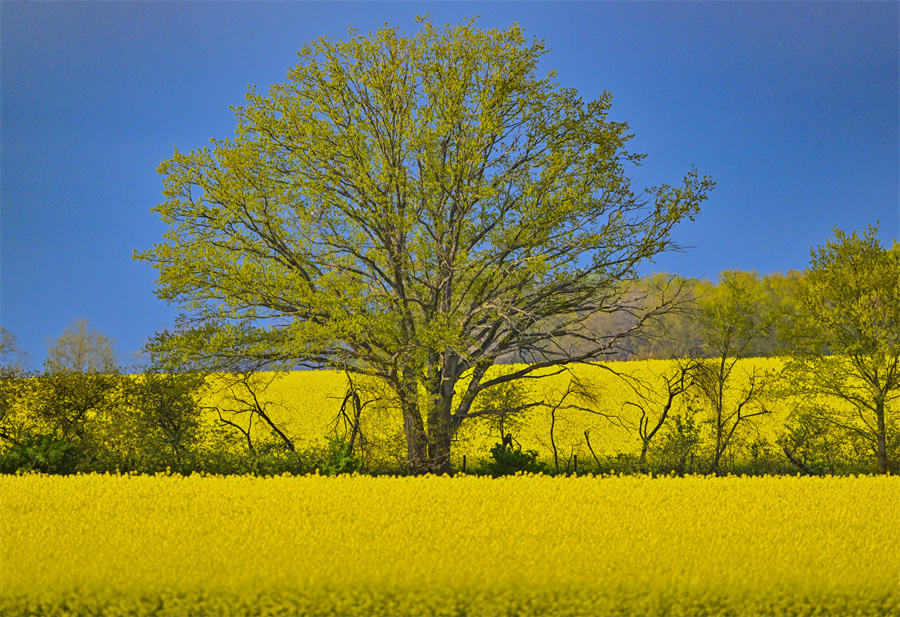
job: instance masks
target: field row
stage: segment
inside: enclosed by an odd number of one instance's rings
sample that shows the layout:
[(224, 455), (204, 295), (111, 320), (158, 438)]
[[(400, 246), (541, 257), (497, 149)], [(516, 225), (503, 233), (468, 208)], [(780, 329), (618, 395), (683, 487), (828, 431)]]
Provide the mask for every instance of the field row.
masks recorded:
[(305, 614), (326, 615), (637, 615), (897, 615), (900, 609), (897, 565), (900, 561), (900, 481), (897, 477), (751, 478), (546, 477), (353, 477), (49, 476), (0, 476), (1, 615), (100, 615)]

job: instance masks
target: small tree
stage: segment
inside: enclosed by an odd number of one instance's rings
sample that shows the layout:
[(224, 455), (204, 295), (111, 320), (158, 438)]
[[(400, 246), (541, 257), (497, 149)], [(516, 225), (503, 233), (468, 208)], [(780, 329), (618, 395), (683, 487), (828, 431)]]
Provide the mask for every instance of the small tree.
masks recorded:
[(694, 472), (694, 463), (698, 448), (701, 443), (701, 427), (697, 421), (697, 410), (689, 405), (684, 413), (674, 414), (661, 432), (659, 446), (655, 449), (655, 454), (662, 471), (670, 470), (680, 475)]
[(0, 325), (0, 437), (10, 444), (19, 444), (23, 436), (23, 423), (27, 422), (18, 409), (20, 402), (27, 398), (27, 393), (33, 384), (28, 380), (28, 374), (25, 369), (27, 361), (27, 355), (18, 348), (15, 335)]
[(0, 458), (3, 473), (21, 470), (37, 470), (50, 473), (57, 472), (67, 473), (74, 472), (89, 449), (89, 415), (105, 407), (113, 388), (107, 382), (112, 378), (103, 375), (99, 380), (85, 374), (44, 372), (36, 375), (25, 371), (26, 355), (17, 348), (15, 336), (3, 328), (0, 339), (0, 436), (8, 447)]
[(676, 363), (673, 369), (655, 377), (654, 384), (629, 378), (629, 383), (638, 398), (636, 401), (627, 401), (623, 406), (631, 406), (637, 408), (641, 414), (637, 424), (637, 429), (642, 445), (638, 463), (642, 470), (646, 470), (646, 461), (651, 442), (667, 421), (675, 401), (692, 387), (694, 377), (699, 369), (695, 360), (684, 360)]
[(864, 438), (871, 444), (876, 455), (878, 470), (888, 472), (888, 447), (891, 432), (896, 431), (897, 399), (900, 394), (900, 245), (895, 238), (891, 249), (884, 248), (877, 238), (877, 227), (870, 227), (862, 237), (855, 232), (849, 235), (835, 227), (833, 239), (811, 250), (811, 259), (783, 337), (789, 342), (791, 358), (786, 370), (793, 378), (797, 393), (807, 397), (822, 395), (847, 405), (853, 411), (846, 413), (834, 407), (827, 416), (831, 422)]
[(722, 292), (701, 302), (699, 318), (706, 345), (705, 354), (708, 358), (695, 363), (693, 373), (694, 388), (713, 411), (712, 423), (715, 445), (711, 471), (718, 473), (721, 459), (739, 427), (750, 419), (770, 412), (764, 403), (774, 378), (768, 371), (753, 370), (745, 372), (746, 385), (735, 389), (734, 383), (739, 377), (736, 370), (739, 361), (749, 356), (749, 351), (757, 340), (766, 337), (773, 324), (773, 318), (758, 318), (750, 294), (735, 272), (724, 272), (721, 277)]
[(149, 371), (124, 381), (126, 396), (140, 440), (140, 457), (149, 459), (148, 463), (171, 460), (177, 465), (181, 465), (185, 454), (199, 437), (201, 426), (201, 412), (200, 397), (205, 384), (205, 376), (198, 373), (164, 374)]
[(808, 475), (858, 473), (864, 470), (871, 465), (871, 439), (854, 430), (850, 430), (839, 424), (834, 422), (834, 411), (824, 400), (798, 401), (791, 384), (797, 381), (788, 379), (785, 385), (792, 388), (791, 395), (791, 411), (777, 440), (778, 445), (790, 463)]
[(65, 329), (59, 338), (47, 341), (47, 357), (45, 364), (50, 371), (99, 372), (115, 372), (117, 364), (117, 354), (114, 348), (114, 341), (108, 338), (95, 328), (90, 330), (89, 319), (77, 319)]
[(31, 411), (51, 428), (56, 438), (78, 446), (85, 455), (101, 446), (100, 440), (94, 439), (93, 430), (97, 425), (96, 420), (121, 407), (122, 379), (111, 340), (96, 329), (90, 329), (88, 319), (76, 319), (57, 339), (47, 341), (48, 353), (43, 372), (37, 375), (30, 397)]
[(30, 396), (29, 404), (33, 412), (50, 427), (59, 438), (68, 441), (76, 439), (86, 447), (92, 436), (91, 425), (96, 418), (121, 405), (120, 395), (123, 377), (115, 373), (46, 371), (36, 377)]

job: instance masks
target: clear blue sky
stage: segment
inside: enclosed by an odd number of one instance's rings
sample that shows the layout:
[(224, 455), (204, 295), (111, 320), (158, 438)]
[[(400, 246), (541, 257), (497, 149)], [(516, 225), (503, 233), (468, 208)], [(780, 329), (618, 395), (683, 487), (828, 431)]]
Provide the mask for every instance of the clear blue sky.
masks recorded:
[(880, 219), (882, 242), (889, 243), (900, 229), (900, 76), (900, 2), (502, 2), (480, 3), (448, 2), (28, 2), (4, 0), (0, 5), (0, 136), (2, 216), (0, 220), (0, 323), (15, 334), (37, 369), (45, 357), (45, 339), (58, 336), (76, 317), (88, 318), (126, 354), (134, 352), (156, 331), (171, 326), (177, 312), (154, 296), (155, 270), (131, 259), (132, 252), (159, 242), (166, 228), (149, 209), (162, 200), (158, 165), (178, 148), (184, 152), (232, 135), (236, 124), (229, 105), (240, 105), (250, 83), (262, 89), (284, 80), (303, 43), (322, 36), (345, 37), (349, 25), (364, 33), (387, 23), (413, 33), (415, 15), (430, 12), (436, 23), (456, 23), (477, 14), (482, 28), (521, 23), (527, 36), (543, 38), (550, 49), (541, 70), (557, 69), (560, 85), (576, 88), (586, 101), (606, 90), (613, 92), (612, 120), (627, 121), (635, 135), (630, 149), (650, 155), (634, 177), (642, 184), (677, 183), (692, 164), (719, 183), (697, 221), (677, 229), (676, 240), (697, 248), (659, 259), (650, 269), (713, 279), (726, 268), (768, 273), (806, 267), (810, 248), (830, 237), (833, 226), (859, 231)]

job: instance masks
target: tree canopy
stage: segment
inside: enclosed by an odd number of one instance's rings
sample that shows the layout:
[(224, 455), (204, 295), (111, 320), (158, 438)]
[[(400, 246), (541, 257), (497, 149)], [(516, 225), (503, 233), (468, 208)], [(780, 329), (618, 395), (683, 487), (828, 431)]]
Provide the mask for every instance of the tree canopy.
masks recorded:
[[(449, 471), (450, 442), (457, 427), (477, 409), (479, 395), (499, 385), (569, 363), (601, 359), (674, 302), (671, 293), (650, 304), (628, 295), (626, 282), (637, 277), (640, 266), (662, 252), (679, 249), (671, 234), (676, 225), (695, 216), (714, 183), (691, 168), (678, 185), (635, 188), (627, 172), (645, 156), (627, 151), (628, 124), (610, 120), (611, 93), (585, 103), (575, 90), (558, 85), (553, 72), (538, 76), (538, 64), (547, 52), (542, 41), (527, 41), (520, 28), (481, 30), (472, 21), (442, 28), (420, 18), (421, 29), (410, 37), (388, 26), (364, 37), (352, 31), (346, 41), (322, 38), (303, 47), (286, 83), (272, 85), (266, 96), (251, 88), (244, 106), (236, 107), (236, 135), (187, 154), (178, 151), (160, 166), (166, 200), (155, 208), (169, 228), (164, 242), (135, 256), (158, 269), (158, 296), (180, 306), (183, 315), (176, 334), (161, 334), (155, 346), (179, 361), (337, 367), (384, 378), (402, 413), (411, 470)], [(637, 321), (622, 331), (596, 332), (585, 326), (593, 314), (631, 312)], [(512, 354), (529, 354), (533, 362), (515, 371), (492, 376), (489, 367)], [(566, 338), (579, 341), (578, 348), (553, 343)]]
[(114, 341), (95, 328), (90, 328), (89, 319), (75, 319), (56, 340), (47, 340), (47, 355), (46, 364), (47, 368), (54, 371), (97, 372), (113, 371), (117, 370), (117, 353), (114, 348)]
[(25, 367), (29, 360), (28, 355), (18, 347), (16, 336), (4, 327), (0, 326), (0, 370), (5, 372), (16, 373), (24, 372)]
[(784, 336), (791, 345), (791, 361), (789, 368), (796, 379), (795, 385), (808, 395), (821, 395), (849, 402), (856, 411), (852, 414), (840, 414), (831, 410), (825, 412), (829, 421), (860, 435), (872, 444), (882, 473), (888, 470), (887, 442), (890, 437), (897, 438), (897, 401), (900, 397), (900, 244), (895, 240), (890, 248), (883, 247), (877, 237), (877, 228), (869, 227), (865, 234), (848, 234), (835, 227), (834, 237), (811, 250), (811, 262), (797, 294)]

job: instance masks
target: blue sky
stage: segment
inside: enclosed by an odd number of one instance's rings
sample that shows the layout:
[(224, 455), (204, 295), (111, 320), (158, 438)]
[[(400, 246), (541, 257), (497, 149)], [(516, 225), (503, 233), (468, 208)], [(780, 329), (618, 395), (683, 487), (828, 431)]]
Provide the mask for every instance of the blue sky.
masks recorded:
[(416, 15), (430, 13), (436, 23), (457, 23), (477, 14), (482, 28), (522, 25), (527, 36), (545, 39), (550, 51), (543, 59), (541, 71), (556, 69), (560, 85), (576, 88), (586, 101), (606, 90), (613, 92), (612, 120), (628, 122), (635, 135), (629, 149), (650, 155), (633, 176), (639, 184), (677, 183), (693, 164), (718, 183), (697, 221), (676, 229), (675, 238), (692, 250), (662, 257), (647, 269), (713, 279), (724, 269), (756, 270), (763, 273), (805, 268), (811, 247), (829, 238), (833, 227), (859, 231), (880, 220), (882, 242), (889, 243), (900, 232), (900, 3), (894, 2), (395, 2), (27, 2), (3, 0), (0, 13), (0, 324), (12, 332), (37, 369), (45, 356), (45, 339), (58, 336), (75, 318), (88, 318), (126, 355), (136, 351), (155, 332), (172, 325), (177, 311), (154, 297), (155, 271), (130, 256), (160, 241), (166, 228), (149, 209), (163, 200), (157, 166), (178, 148), (184, 152), (232, 135), (236, 124), (229, 105), (241, 105), (249, 84), (264, 89), (285, 79), (302, 44), (322, 36), (345, 37), (349, 25), (364, 33), (388, 24), (413, 33)]

